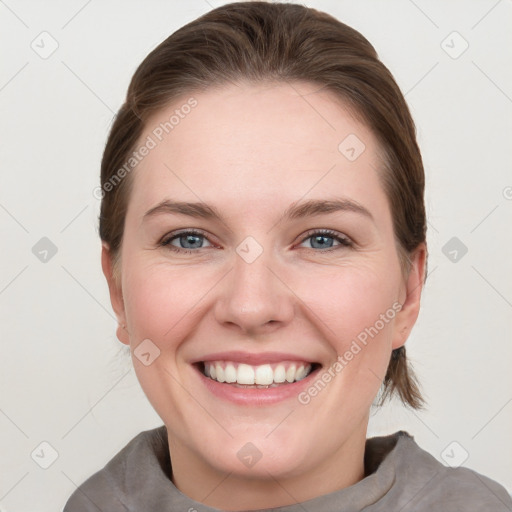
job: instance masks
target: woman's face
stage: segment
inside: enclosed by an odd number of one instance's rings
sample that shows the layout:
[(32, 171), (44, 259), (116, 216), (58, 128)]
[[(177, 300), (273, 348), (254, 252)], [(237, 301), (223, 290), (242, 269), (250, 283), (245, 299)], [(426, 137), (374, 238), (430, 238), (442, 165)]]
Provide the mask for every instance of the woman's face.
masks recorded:
[(393, 231), (390, 207), (378, 177), (380, 170), (376, 140), (368, 128), (354, 119), (330, 93), (305, 84), (234, 85), (193, 95), (197, 105), (183, 108), (189, 96), (152, 116), (140, 141), (150, 148), (131, 175), (134, 181), (127, 211), (121, 257), (121, 279), (118, 288), (111, 279), (108, 252), (104, 250), (103, 264), (111, 289), (112, 302), (120, 321), (128, 326), (117, 331), (121, 341), (131, 346), (134, 368), (145, 394), (168, 428), (173, 463), (241, 476), (293, 478), (319, 470), (364, 447), (369, 410), (384, 377), (392, 349), (402, 345), (416, 319), (423, 276), (424, 251), (417, 252), (409, 278), (402, 277)]

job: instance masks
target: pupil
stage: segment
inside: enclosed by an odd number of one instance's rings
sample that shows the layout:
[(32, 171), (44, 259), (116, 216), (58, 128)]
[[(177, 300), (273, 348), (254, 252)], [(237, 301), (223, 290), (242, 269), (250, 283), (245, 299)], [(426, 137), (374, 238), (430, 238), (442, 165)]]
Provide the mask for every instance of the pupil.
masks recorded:
[[(199, 237), (195, 235), (188, 235), (184, 238), (186, 238), (186, 243), (191, 243), (193, 247), (200, 247), (201, 243), (200, 245)], [(194, 238), (195, 240), (195, 245), (194, 242)]]
[[(332, 244), (332, 238), (328, 236), (323, 235), (319, 235), (314, 237), (313, 238), (313, 246), (318, 241), (320, 241), (320, 247), (326, 247), (326, 246), (330, 247)], [(325, 243), (326, 238), (327, 239), (331, 239), (331, 244)], [(323, 242), (321, 241), (322, 239), (323, 241)]]

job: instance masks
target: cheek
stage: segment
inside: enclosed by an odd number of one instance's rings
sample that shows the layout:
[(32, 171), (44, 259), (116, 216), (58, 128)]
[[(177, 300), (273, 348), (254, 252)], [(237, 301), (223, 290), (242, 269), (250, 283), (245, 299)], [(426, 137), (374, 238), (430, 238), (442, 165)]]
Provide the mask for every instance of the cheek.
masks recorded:
[[(364, 397), (371, 402), (384, 377), (390, 356), (394, 319), (400, 306), (396, 301), (396, 280), (389, 274), (373, 269), (360, 267), (339, 269), (328, 276), (317, 276), (315, 280), (316, 286), (305, 283), (299, 295), (308, 306), (308, 310), (314, 313), (310, 316), (321, 331), (319, 338), (327, 341), (332, 354), (331, 372), (337, 376), (333, 381), (334, 388), (343, 387), (345, 399), (349, 401), (351, 407), (358, 407), (365, 401)], [(353, 403), (347, 394), (349, 389), (354, 391)], [(337, 360), (338, 364), (334, 369)]]
[[(336, 269), (322, 275), (317, 275), (314, 280), (308, 279), (301, 284), (301, 288), (298, 294), (321, 321), (316, 324), (325, 326), (325, 332), (328, 339), (335, 337), (334, 343), (341, 348), (351, 339), (372, 326), (378, 321), (378, 331), (389, 331), (393, 323), (394, 313), (393, 306), (396, 300), (396, 281), (377, 269), (361, 267), (357, 267)], [(388, 313), (383, 325), (379, 320), (381, 315)]]
[(146, 338), (158, 340), (166, 340), (179, 339), (179, 334), (194, 315), (201, 297), (208, 289), (200, 270), (188, 271), (182, 267), (172, 267), (168, 264), (149, 264), (139, 261), (133, 261), (131, 269), (123, 285), (127, 317), (130, 322), (132, 338)]
[[(133, 366), (143, 390), (154, 408), (163, 419), (168, 418), (169, 408), (173, 411), (172, 423), (177, 431), (186, 423), (182, 405), (190, 401), (190, 397), (182, 387), (175, 382), (180, 380), (180, 347), (190, 336), (198, 322), (202, 304), (201, 299), (209, 288), (206, 283), (205, 275), (198, 270), (186, 269), (182, 266), (172, 266), (167, 262), (157, 264), (134, 256), (125, 266), (130, 269), (126, 274), (123, 284), (123, 292), (125, 299), (125, 309), (129, 327)], [(137, 359), (137, 346), (145, 340), (150, 340), (160, 351), (154, 361), (147, 365)]]

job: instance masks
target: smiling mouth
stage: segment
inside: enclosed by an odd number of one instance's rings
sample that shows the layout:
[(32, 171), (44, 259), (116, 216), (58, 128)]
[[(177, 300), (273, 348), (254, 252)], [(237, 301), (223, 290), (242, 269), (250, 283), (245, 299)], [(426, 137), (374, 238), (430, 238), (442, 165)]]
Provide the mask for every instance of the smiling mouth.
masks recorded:
[(264, 388), (272, 388), (289, 385), (304, 379), (321, 366), (320, 364), (316, 363), (285, 361), (278, 363), (254, 365), (228, 361), (207, 361), (199, 363), (198, 367), (204, 376), (216, 382), (227, 384), (234, 387), (259, 389)]

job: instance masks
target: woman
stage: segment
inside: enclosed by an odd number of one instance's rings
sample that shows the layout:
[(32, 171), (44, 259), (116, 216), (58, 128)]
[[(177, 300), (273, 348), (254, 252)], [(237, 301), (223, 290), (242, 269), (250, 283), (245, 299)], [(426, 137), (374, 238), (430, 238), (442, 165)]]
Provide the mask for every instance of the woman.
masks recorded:
[(246, 510), (318, 511), (462, 510), (512, 510), (512, 501), (501, 485), (467, 468), (447, 468), (418, 446), (407, 432), (366, 439), (370, 408), (379, 392), (381, 403), (395, 392), (411, 408), (421, 408), (423, 400), (403, 348), (418, 315), (427, 259), (423, 167), (409, 110), (397, 85), (369, 42), (359, 33), (326, 14), (299, 5), (249, 2), (218, 7), (174, 33), (152, 52), (137, 69), (111, 131), (102, 160), (100, 233), (103, 243), (102, 264), (119, 324), (116, 336), (131, 349), (134, 368), (144, 392), (165, 425), (138, 435), (104, 467), (80, 486), (69, 499), (64, 512), (146, 510)]

